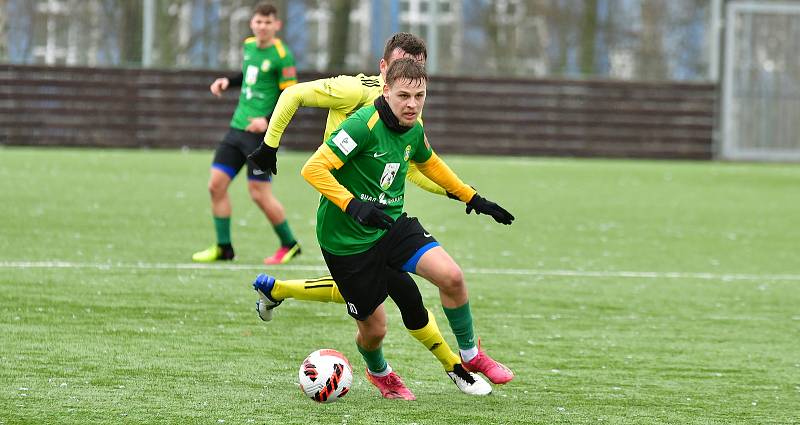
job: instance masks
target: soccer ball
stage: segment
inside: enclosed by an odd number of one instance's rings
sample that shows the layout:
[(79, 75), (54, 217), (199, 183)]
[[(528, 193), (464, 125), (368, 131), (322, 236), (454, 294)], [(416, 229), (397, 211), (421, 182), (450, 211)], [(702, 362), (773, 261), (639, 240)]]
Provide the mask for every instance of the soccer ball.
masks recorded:
[(322, 349), (313, 352), (306, 357), (299, 369), (299, 381), (301, 390), (314, 401), (325, 403), (333, 402), (344, 396), (349, 391), (353, 380), (352, 369), (349, 362), (343, 354), (333, 349)]

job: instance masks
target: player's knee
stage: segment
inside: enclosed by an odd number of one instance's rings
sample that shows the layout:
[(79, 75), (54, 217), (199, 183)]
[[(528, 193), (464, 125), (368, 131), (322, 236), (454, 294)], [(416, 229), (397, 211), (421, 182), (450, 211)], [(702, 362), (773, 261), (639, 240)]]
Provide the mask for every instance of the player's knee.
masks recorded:
[(252, 183), (248, 185), (248, 190), (251, 200), (258, 203), (268, 203), (272, 202), (274, 198), (271, 191), (269, 187), (261, 184), (254, 184)]
[(423, 304), (421, 303), (413, 308), (409, 308), (401, 309), (401, 317), (406, 328), (412, 330), (420, 329), (427, 325), (429, 320), (428, 313)]
[(371, 326), (364, 330), (364, 336), (368, 341), (375, 342), (379, 342), (383, 340), (387, 333), (387, 328), (386, 324), (375, 324), (377, 325)]
[(258, 191), (258, 190), (251, 189), (250, 188), (249, 193), (251, 200), (257, 203), (262, 203), (266, 201), (266, 196)]
[(208, 185), (208, 189), (209, 193), (212, 198), (219, 198), (225, 195), (227, 189), (225, 185), (214, 181), (210, 181)]
[(459, 266), (454, 266), (449, 268), (442, 276), (439, 283), (439, 288), (447, 292), (453, 292), (460, 291), (464, 286), (464, 276), (462, 271)]

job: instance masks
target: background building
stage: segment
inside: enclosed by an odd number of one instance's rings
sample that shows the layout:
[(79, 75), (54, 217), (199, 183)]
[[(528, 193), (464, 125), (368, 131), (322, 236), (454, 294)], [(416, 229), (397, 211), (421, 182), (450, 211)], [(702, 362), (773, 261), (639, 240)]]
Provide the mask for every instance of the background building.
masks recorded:
[[(372, 69), (387, 37), (396, 31), (411, 31), (430, 42), (432, 73), (449, 75), (606, 77), (623, 79), (674, 80), (702, 80), (708, 78), (710, 0), (497, 0), (305, 0), (297, 1), (275, 1), (285, 22), (282, 36), (295, 50), (300, 70), (347, 71)], [(18, 64), (33, 64), (176, 68), (235, 68), (239, 65), (240, 41), (249, 34), (247, 24), (255, 0), (0, 0), (0, 61)]]

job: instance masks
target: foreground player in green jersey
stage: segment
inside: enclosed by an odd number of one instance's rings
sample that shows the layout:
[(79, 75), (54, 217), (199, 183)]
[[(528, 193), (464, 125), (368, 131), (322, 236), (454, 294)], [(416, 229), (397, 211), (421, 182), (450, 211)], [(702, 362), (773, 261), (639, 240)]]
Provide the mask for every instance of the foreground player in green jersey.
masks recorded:
[[(387, 398), (416, 399), (386, 361), (382, 351), (382, 341), (386, 332), (386, 315), (383, 304), (388, 294), (386, 272), (412, 272), (439, 286), (463, 285), (463, 274), (460, 268), (418, 220), (403, 213), (406, 174), (411, 160), (415, 162), (423, 174), (467, 204), (478, 213), (491, 215), (498, 223), (511, 224), (515, 218), (508, 211), (478, 195), (471, 187), (463, 183), (431, 149), (418, 119), (425, 102), (427, 79), (424, 67), (413, 59), (398, 59), (389, 66), (382, 95), (376, 99), (373, 106), (364, 107), (344, 122), (307, 162), (302, 171), (303, 177), (323, 195), (317, 213), (317, 237), (326, 263), (346, 303), (348, 312), (357, 322), (356, 344), (367, 365), (367, 377)], [(514, 377), (512, 372), (474, 345), (471, 313), (466, 299), (463, 304), (445, 310), (460, 346), (471, 343), (475, 354), (462, 365), (469, 370), (482, 372), (495, 383), (506, 383)]]
[[(372, 76), (361, 74), (354, 76), (342, 75), (335, 77), (300, 83), (288, 88), (281, 95), (276, 106), (263, 143), (249, 158), (263, 169), (270, 169), (277, 173), (276, 154), (282, 134), (300, 107), (312, 107), (329, 109), (323, 142), (351, 115), (363, 106), (371, 105), (376, 98), (382, 95), (385, 72), (390, 64), (397, 59), (407, 57), (424, 64), (427, 58), (427, 51), (424, 41), (413, 34), (402, 32), (393, 35), (387, 40), (382, 57), (379, 62), (380, 74)], [(258, 306), (259, 317), (266, 322), (272, 319), (272, 310), (288, 297), (301, 300), (344, 303), (334, 281), (329, 277), (295, 280), (278, 280), (268, 275), (261, 275), (257, 290), (262, 293)], [(407, 178), (425, 190), (442, 195), (446, 194), (445, 190), (422, 175), (411, 162)], [(398, 286), (417, 286), (410, 277), (398, 275)], [(402, 305), (395, 300), (402, 312)], [(410, 326), (409, 330), (418, 329)], [(405, 323), (409, 326), (415, 323)]]
[[(218, 242), (205, 250), (195, 253), (191, 258), (197, 262), (208, 262), (234, 259), (234, 251), (231, 241), (231, 204), (228, 192), (229, 185), (247, 161), (247, 156), (261, 144), (271, 116), (281, 91), (297, 82), (294, 61), (291, 51), (275, 35), (281, 26), (275, 7), (262, 3), (255, 7), (250, 23), (254, 36), (244, 41), (242, 72), (231, 78), (219, 78), (209, 87), (213, 95), (220, 96), (221, 92), (231, 87), (241, 86), (240, 98), (230, 124), (230, 129), (216, 149), (208, 185), (211, 198), (212, 213)], [(247, 164), (248, 190), (251, 198), (266, 216), (280, 240), (281, 245), (274, 255), (265, 259), (265, 264), (278, 264), (287, 262), (300, 252), (300, 248), (288, 224), (283, 206), (272, 193), (270, 173)]]
[[(383, 94), (383, 82), (387, 68), (397, 59), (406, 57), (411, 58), (422, 64), (426, 61), (427, 51), (423, 40), (411, 33), (397, 33), (387, 40), (383, 57), (379, 63), (380, 74), (375, 76), (341, 76), (296, 84), (283, 92), (276, 106), (264, 143), (251, 157), (264, 169), (275, 168), (275, 154), (282, 133), (300, 106), (329, 108), (325, 135), (326, 139), (350, 115), (363, 106), (368, 105)], [(410, 334), (427, 347), (442, 364), (446, 372), (451, 373), (460, 362), (444, 341), (432, 315), (429, 319), (415, 320), (416, 312), (421, 304), (421, 295), (415, 282), (407, 273), (389, 273), (387, 285), (390, 296), (400, 309), (404, 323)], [(259, 295), (257, 310), (260, 318), (265, 321), (271, 321), (274, 308), (287, 298), (325, 302), (345, 303), (332, 277), (324, 277), (315, 279), (279, 280), (272, 276), (261, 273), (253, 284)], [(464, 306), (468, 300), (466, 287), (462, 279), (448, 282), (446, 286), (439, 286), (442, 303), (452, 330), (462, 329), (466, 324), (453, 321), (460, 319), (461, 315), (448, 313), (453, 309)], [(459, 340), (460, 353), (466, 361), (473, 361), (473, 370), (482, 372), (487, 368), (494, 369), (490, 363), (481, 363), (483, 367), (475, 366), (479, 353), (475, 340)], [(408, 170), (407, 178), (426, 190), (443, 195), (447, 191), (422, 175), (411, 160)], [(494, 383), (503, 383), (509, 380), (509, 375), (505, 374), (499, 376), (489, 371), (487, 376), (494, 376)], [(465, 381), (453, 379), (461, 390), (470, 393), (472, 386), (465, 385)], [(467, 334), (472, 332), (470, 322)]]

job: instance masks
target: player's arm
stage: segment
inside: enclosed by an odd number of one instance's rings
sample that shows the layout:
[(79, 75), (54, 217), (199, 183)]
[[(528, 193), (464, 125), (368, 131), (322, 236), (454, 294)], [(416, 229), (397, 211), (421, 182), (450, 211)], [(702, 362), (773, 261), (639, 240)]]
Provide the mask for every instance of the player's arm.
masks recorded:
[(281, 49), (282, 53), (281, 58), (281, 62), (280, 75), (278, 83), (279, 90), (283, 91), (289, 87), (297, 84), (298, 83), (295, 63), (293, 55), (291, 51), (287, 49)]
[(273, 174), (277, 174), (277, 150), (283, 133), (296, 112), (301, 106), (334, 109), (345, 108), (349, 110), (357, 106), (361, 98), (362, 90), (360, 83), (356, 77), (340, 76), (339, 77), (316, 80), (288, 86), (281, 94), (270, 118), (263, 144), (247, 157), (262, 170), (270, 170)]
[[(426, 176), (459, 199), (467, 204), (466, 212), (469, 214), (473, 209), (478, 214), (484, 214), (491, 215), (497, 222), (508, 225), (514, 220), (514, 216), (497, 204), (482, 197), (471, 187), (463, 183), (444, 161), (439, 158), (432, 150), (429, 150), (430, 156), (425, 160), (417, 163), (419, 170)], [(427, 155), (423, 154), (423, 158)]]
[(389, 215), (382, 211), (385, 205), (373, 202), (364, 202), (357, 199), (342, 185), (335, 179), (330, 170), (341, 168), (342, 163), (327, 145), (322, 144), (306, 163), (302, 169), (301, 174), (308, 183), (355, 220), (364, 226), (389, 229), (394, 220)]
[(382, 211), (386, 206), (375, 202), (364, 202), (358, 199), (333, 176), (332, 170), (341, 168), (348, 159), (353, 157), (362, 149), (369, 137), (369, 130), (364, 122), (350, 119), (321, 146), (317, 150), (302, 168), (301, 173), (305, 180), (324, 196), (359, 223), (365, 226), (388, 229), (394, 221), (390, 216)]
[(230, 87), (241, 87), (243, 83), (244, 79), (243, 71), (242, 73), (241, 71), (236, 74), (234, 74), (228, 77), (227, 78), (229, 82), (228, 85)]
[(210, 90), (212, 94), (218, 97), (222, 96), (222, 92), (226, 90), (230, 87), (234, 87), (241, 86), (243, 79), (243, 74), (240, 72), (239, 74), (233, 75), (229, 77), (225, 77), (217, 78), (210, 86)]
[[(407, 171), (406, 179), (413, 183), (424, 190), (432, 193), (448, 197), (452, 199), (459, 200), (455, 195), (447, 191), (421, 173), (417, 167), (416, 163), (413, 160), (409, 162), (409, 167)], [(430, 146), (427, 142), (427, 136), (423, 136), (425, 137), (426, 146)], [(422, 123), (421, 117), (419, 120)]]
[(354, 195), (336, 180), (331, 171), (342, 167), (343, 163), (330, 148), (326, 144), (322, 144), (316, 151), (307, 161), (301, 170), (301, 174), (306, 181), (343, 211), (345, 211), (349, 202), (354, 199)]
[(475, 189), (464, 183), (460, 179), (450, 168), (445, 162), (438, 157), (435, 152), (431, 151), (428, 159), (423, 162), (416, 162), (419, 172), (447, 192), (451, 193), (454, 197), (463, 202), (468, 202), (476, 193)]
[(411, 161), (410, 160), (407, 172), (406, 179), (413, 183), (424, 190), (432, 193), (444, 196), (447, 195), (447, 191), (443, 188), (435, 183), (420, 172), (415, 162)]
[(353, 109), (360, 101), (363, 89), (358, 79), (350, 76), (341, 76), (337, 77), (322, 79), (295, 84), (287, 87), (281, 94), (272, 115), (264, 141), (266, 145), (275, 148), (279, 146), (281, 137), (292, 118), (300, 107), (312, 107), (330, 109)]

